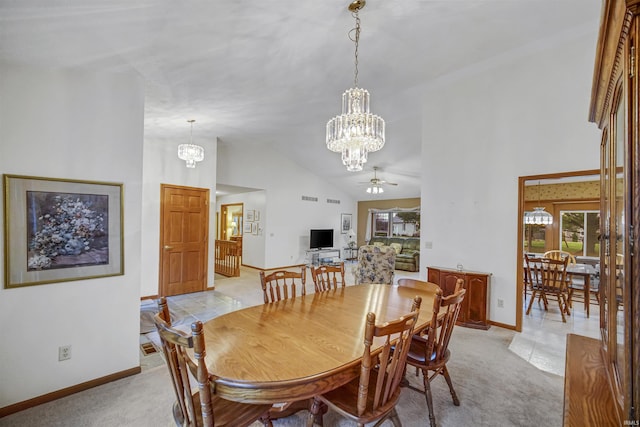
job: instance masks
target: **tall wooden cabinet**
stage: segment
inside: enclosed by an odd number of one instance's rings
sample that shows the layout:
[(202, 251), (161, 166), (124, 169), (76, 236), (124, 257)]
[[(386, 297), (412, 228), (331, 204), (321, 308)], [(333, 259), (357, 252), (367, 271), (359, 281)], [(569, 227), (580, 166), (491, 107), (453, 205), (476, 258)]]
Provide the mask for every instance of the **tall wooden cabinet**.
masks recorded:
[(487, 309), (488, 291), (490, 283), (490, 274), (486, 273), (443, 268), (431, 266), (427, 268), (427, 281), (438, 284), (443, 291), (444, 296), (450, 295), (454, 292), (456, 283), (458, 279), (463, 279), (466, 292), (465, 298), (463, 300), (457, 323), (461, 325), (478, 329), (489, 329)]
[[(590, 356), (600, 358), (616, 411), (618, 425), (639, 425), (640, 381), (638, 366), (640, 362), (639, 341), (640, 262), (638, 258), (640, 221), (639, 138), (638, 41), (640, 37), (640, 0), (603, 0), (602, 14), (595, 66), (589, 119), (602, 130), (601, 150), (600, 309), (601, 335), (600, 350)], [(567, 364), (578, 357), (572, 354), (567, 354)]]

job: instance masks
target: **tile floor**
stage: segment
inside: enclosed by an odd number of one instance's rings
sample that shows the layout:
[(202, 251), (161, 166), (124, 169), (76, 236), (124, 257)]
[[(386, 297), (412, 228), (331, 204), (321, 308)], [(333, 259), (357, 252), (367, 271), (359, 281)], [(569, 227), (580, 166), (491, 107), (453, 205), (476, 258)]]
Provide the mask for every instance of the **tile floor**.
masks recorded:
[[(539, 369), (561, 376), (564, 374), (566, 333), (573, 333), (599, 339), (599, 310), (597, 305), (592, 304), (590, 318), (586, 318), (582, 302), (574, 302), (573, 310), (566, 323), (562, 322), (556, 301), (549, 301), (549, 310), (545, 311), (542, 305), (535, 301), (530, 315), (524, 315), (522, 333), (515, 334), (509, 348), (513, 352)], [(240, 278), (228, 278), (221, 276), (215, 277), (215, 290), (169, 297), (168, 302), (176, 327), (188, 329), (190, 324), (195, 320), (205, 321), (217, 316), (239, 309), (264, 303), (257, 270), (242, 267)], [(141, 302), (141, 329), (144, 333), (140, 334), (141, 352), (141, 368), (147, 369), (163, 364), (162, 356), (158, 352), (145, 355), (142, 349), (144, 343), (152, 342), (157, 346), (159, 340), (152, 323), (151, 316), (157, 302), (150, 300)], [(350, 262), (346, 265), (346, 285), (353, 285), (353, 271), (354, 263)], [(397, 270), (395, 280), (404, 277), (418, 278), (418, 273), (405, 272)], [(313, 283), (307, 274), (307, 293), (313, 292)]]

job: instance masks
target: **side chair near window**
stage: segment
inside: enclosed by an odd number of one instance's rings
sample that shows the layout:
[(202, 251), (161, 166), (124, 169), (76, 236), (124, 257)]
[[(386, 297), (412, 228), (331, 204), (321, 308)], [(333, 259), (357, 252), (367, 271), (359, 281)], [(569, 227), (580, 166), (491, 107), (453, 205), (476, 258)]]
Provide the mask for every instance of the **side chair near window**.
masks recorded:
[[(591, 294), (593, 294), (597, 303), (599, 303), (599, 278), (596, 273), (595, 269), (587, 265), (579, 265), (576, 258), (568, 252), (560, 250), (551, 250), (544, 253), (544, 257), (559, 260), (568, 259), (566, 280), (567, 284), (568, 300), (568, 306), (571, 310), (574, 295), (576, 291), (582, 294), (587, 315), (589, 315), (589, 306), (591, 298)], [(589, 295), (585, 295), (585, 278), (583, 274), (573, 274), (577, 272), (573, 269), (581, 269), (592, 270), (594, 273), (589, 275)]]
[[(214, 392), (214, 386), (211, 381), (211, 375), (206, 367), (205, 358), (206, 353), (204, 335), (202, 329), (202, 322), (196, 321), (191, 326), (191, 334), (172, 328), (169, 311), (166, 300), (163, 296), (159, 301), (159, 311), (153, 318), (160, 337), (165, 358), (169, 370), (177, 400), (173, 406), (173, 414), (177, 426), (201, 427), (226, 426), (233, 427), (248, 426), (260, 419), (266, 427), (272, 425), (268, 417), (268, 412), (272, 405), (258, 405), (233, 402), (218, 397)], [(192, 361), (187, 355), (190, 348), (194, 352), (197, 364)], [(198, 388), (193, 392), (190, 376), (194, 375)]]
[[(403, 377), (409, 347), (414, 331), (422, 299), (417, 295), (413, 301), (411, 312), (397, 319), (377, 325), (375, 314), (371, 312), (366, 315), (364, 338), (364, 350), (359, 377), (340, 387), (322, 395), (316, 396), (307, 423), (307, 427), (313, 426), (314, 420), (323, 404), (345, 417), (356, 422), (358, 427), (362, 427), (367, 423), (375, 422), (377, 427), (389, 418), (395, 427), (402, 427), (395, 408), (400, 395), (400, 384)], [(380, 354), (372, 354), (371, 347), (375, 338), (383, 339), (383, 345)]]
[[(455, 293), (443, 298), (442, 289), (437, 289), (434, 299), (432, 320), (429, 327), (423, 335), (413, 335), (407, 359), (407, 365), (413, 366), (422, 371), (424, 391), (414, 387), (404, 380), (403, 385), (408, 385), (409, 388), (425, 393), (429, 412), (430, 427), (436, 427), (430, 382), (439, 375), (444, 376), (449, 388), (455, 406), (459, 407), (460, 403), (453, 386), (446, 364), (451, 356), (448, 347), (452, 332), (459, 314), (466, 290), (462, 288), (463, 280), (458, 278)], [(430, 371), (434, 371), (432, 375), (428, 375)]]
[(306, 284), (306, 267), (303, 266), (300, 273), (289, 271), (276, 271), (266, 275), (264, 271), (260, 271), (260, 279), (265, 303), (267, 303), (294, 298), (299, 295), (306, 295), (305, 282)]
[[(567, 267), (575, 266), (577, 263), (576, 257), (570, 253), (566, 251), (560, 250), (550, 250), (543, 253), (543, 258), (548, 258), (563, 261), (566, 257), (567, 261)], [(566, 277), (567, 286), (567, 290), (570, 296), (571, 294), (570, 290), (574, 280), (578, 288), (582, 289), (584, 285), (584, 281), (581, 277), (574, 278), (568, 273)], [(571, 307), (571, 301), (569, 301), (569, 307)]]
[(395, 270), (396, 252), (392, 247), (386, 246), (364, 245), (359, 248), (358, 257), (358, 262), (355, 272), (355, 284), (363, 284), (367, 283), (382, 284), (393, 284)]
[(526, 314), (530, 314), (531, 308), (536, 295), (539, 295), (544, 304), (545, 310), (548, 310), (548, 304), (547, 297), (552, 295), (557, 298), (563, 322), (567, 322), (565, 315), (571, 315), (568, 300), (568, 293), (567, 266), (569, 261), (569, 257), (564, 257), (563, 260), (559, 260), (547, 258), (543, 258), (530, 261), (529, 266), (530, 271), (532, 295), (527, 309)]
[(345, 271), (344, 262), (340, 262), (340, 265), (324, 265), (317, 267), (311, 266), (311, 274), (314, 284), (315, 292), (320, 292), (345, 286)]
[(576, 265), (576, 260), (575, 256), (570, 253), (566, 251), (560, 250), (550, 250), (543, 253), (543, 258), (548, 258), (562, 261), (566, 258), (568, 258), (568, 265)]

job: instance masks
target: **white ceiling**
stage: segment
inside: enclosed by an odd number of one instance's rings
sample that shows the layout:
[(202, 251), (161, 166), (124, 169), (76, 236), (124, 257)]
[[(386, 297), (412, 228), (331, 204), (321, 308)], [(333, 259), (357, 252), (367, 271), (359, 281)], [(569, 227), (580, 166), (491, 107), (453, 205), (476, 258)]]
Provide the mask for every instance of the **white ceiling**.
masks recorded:
[(189, 135), (188, 119), (195, 118), (194, 137), (218, 137), (222, 143), (249, 147), (253, 144), (268, 144), (361, 200), (369, 197), (359, 183), (373, 177), (372, 166), (380, 166), (379, 178), (398, 183), (398, 187), (388, 187), (384, 198), (419, 197), (421, 136), (420, 99), (423, 88), (435, 79), (543, 40), (551, 40), (575, 29), (598, 28), (601, 0), (369, 0), (360, 15), (362, 23), (359, 59), (359, 84), (371, 92), (372, 112), (383, 117), (387, 125), (387, 143), (381, 151), (370, 154), (365, 172), (350, 173), (342, 166), (339, 155), (325, 149), (325, 126), (328, 119), (340, 113), (342, 92), (353, 85), (354, 45), (347, 36), (355, 21), (347, 9), (350, 0), (267, 0), (0, 0), (0, 60), (50, 67), (78, 67), (97, 70), (137, 72), (146, 82), (145, 134), (151, 137), (158, 135), (184, 141)]

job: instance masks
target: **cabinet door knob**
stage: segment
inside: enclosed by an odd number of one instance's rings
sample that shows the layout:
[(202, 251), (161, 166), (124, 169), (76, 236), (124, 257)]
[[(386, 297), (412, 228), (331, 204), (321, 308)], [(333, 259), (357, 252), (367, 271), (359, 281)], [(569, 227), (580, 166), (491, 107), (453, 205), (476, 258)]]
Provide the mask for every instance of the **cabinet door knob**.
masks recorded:
[(173, 248), (173, 246), (165, 245), (164, 248), (166, 250), (174, 249)]

